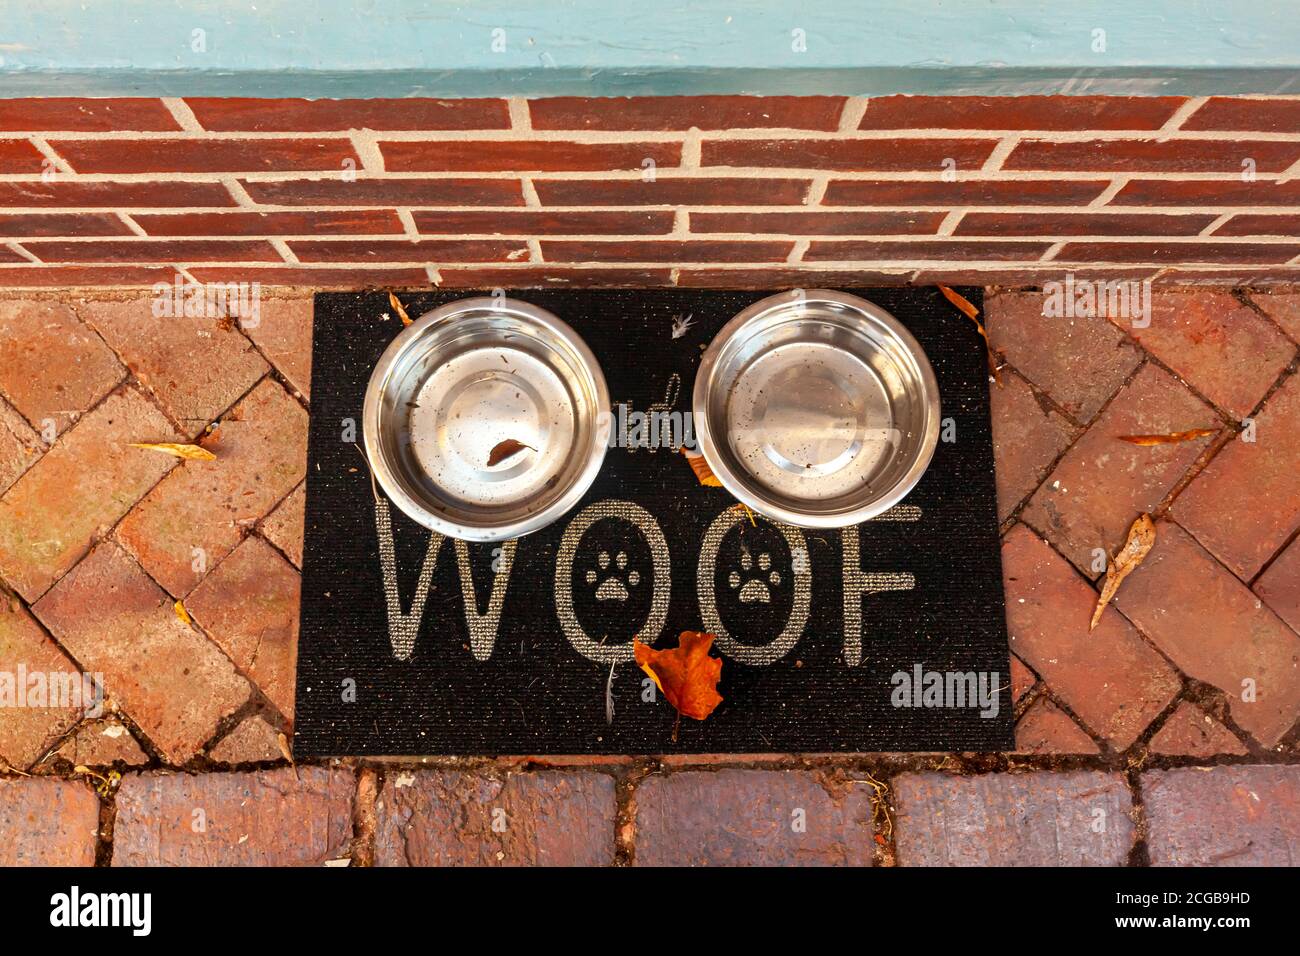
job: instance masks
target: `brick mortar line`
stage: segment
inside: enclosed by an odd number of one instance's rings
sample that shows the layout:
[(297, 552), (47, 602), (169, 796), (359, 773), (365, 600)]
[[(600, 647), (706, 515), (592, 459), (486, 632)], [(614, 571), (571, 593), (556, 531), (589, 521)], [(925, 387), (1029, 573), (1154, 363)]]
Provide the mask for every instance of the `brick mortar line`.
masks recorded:
[[(1200, 110), (1209, 100), (1209, 96), (1191, 97), (1180, 105), (1165, 123), (1161, 126), (1159, 133), (1171, 133), (1186, 132), (1183, 127), (1187, 120)], [(1166, 142), (1163, 137), (1159, 142)]]
[[(726, 215), (787, 215), (828, 216), (841, 212), (847, 215), (929, 212), (954, 213), (989, 213), (1000, 216), (1096, 216), (1100, 222), (1120, 216), (1169, 216), (1180, 220), (1216, 212), (1220, 220), (1233, 216), (1300, 217), (1300, 202), (1293, 206), (1223, 206), (1219, 204), (1201, 204), (1195, 207), (1159, 206), (962, 206), (923, 204), (893, 204), (886, 206), (728, 206), (681, 203), (644, 204), (640, 206), (458, 206), (414, 204), (363, 206), (327, 206), (282, 206), (256, 203), (251, 206), (203, 206), (181, 207), (135, 206), (48, 206), (0, 207), (0, 226), (6, 216), (178, 216), (204, 215), (235, 216), (252, 211), (264, 215), (285, 212), (321, 213), (368, 212), (490, 213), (507, 221), (516, 213), (607, 213), (678, 212), (719, 213)], [(218, 235), (199, 233), (186, 238), (249, 239), (260, 235)], [(22, 238), (51, 239), (74, 238), (57, 235), (27, 236)], [(123, 235), (96, 235), (95, 239), (130, 238)], [(183, 237), (147, 234), (144, 238), (163, 239)], [(1273, 233), (1274, 238), (1291, 238), (1300, 243), (1300, 235), (1294, 237)], [(330, 233), (344, 239), (355, 233)], [(969, 233), (965, 238), (994, 238)], [(377, 233), (373, 235), (397, 235), (401, 233)], [(315, 232), (303, 237), (319, 238)], [(720, 235), (716, 233), (697, 233), (701, 235)], [(835, 233), (837, 239), (846, 233)], [(1217, 239), (1253, 237), (1222, 237)]]
[[(1086, 208), (1093, 209), (1112, 208), (1111, 204), (1118, 195), (1131, 181), (1131, 177), (1124, 175), (1120, 175), (1115, 177), (1101, 193), (1087, 204)], [(1115, 208), (1126, 208), (1128, 207), (1112, 207)], [(1156, 208), (1168, 208), (1166, 207), (1152, 207)], [(1194, 208), (1204, 208), (1199, 206)]]
[[(23, 247), (18, 239), (3, 241), (4, 247), (8, 249), (12, 252), (26, 259), (28, 265), (32, 264), (41, 265), (42, 261)], [(15, 263), (14, 266), (22, 266), (22, 264)]]
[[(1162, 269), (1176, 274), (1182, 268), (1205, 273), (1222, 273), (1227, 288), (1251, 280), (1280, 280), (1300, 286), (1300, 276), (1294, 265), (1283, 263), (1220, 263), (1193, 261), (1172, 265), (1160, 263), (1059, 260), (889, 259), (867, 260), (803, 260), (800, 266), (802, 272), (877, 272), (890, 275), (908, 272), (976, 272), (996, 286), (1001, 273), (1033, 272), (1047, 277), (1068, 272), (1130, 271), (1134, 269)], [(269, 272), (305, 271), (320, 272), (323, 277), (336, 272), (388, 272), (431, 267), (452, 272), (525, 271), (538, 264), (520, 260), (444, 261), (435, 265), (423, 259), (380, 263), (366, 260), (292, 264), (279, 260), (198, 260), (179, 263), (173, 260), (145, 260), (126, 264), (95, 260), (50, 261), (0, 264), (0, 279), (7, 273), (29, 268), (42, 272), (90, 271), (129, 268), (172, 269), (183, 276), (193, 269), (251, 269)], [(630, 269), (678, 269), (687, 272), (749, 272), (779, 269), (785, 260), (772, 260), (719, 263), (662, 259), (647, 261), (587, 261), (547, 260), (545, 264), (565, 272), (615, 272)], [(114, 286), (123, 289), (147, 289), (153, 285), (124, 281), (120, 284), (78, 286), (92, 291)], [(48, 286), (0, 286), (0, 289), (41, 289), (56, 292)], [(1212, 281), (1186, 286), (1186, 291), (1215, 286)]]
[(293, 205), (254, 202), (249, 196), (247, 205), (227, 206), (78, 206), (72, 205), (0, 206), (0, 217), (24, 215), (42, 216), (127, 214), (166, 217), (198, 214), (233, 215), (250, 212), (270, 214), (286, 212), (323, 213), (405, 210), (438, 213), (476, 212), (503, 215), (530, 213), (631, 213), (684, 210), (692, 212), (749, 214), (807, 214), (814, 217), (819, 215), (903, 212), (965, 212), (1007, 215), (1038, 215), (1077, 214), (1093, 216), (1100, 220), (1126, 215), (1148, 215), (1186, 218), (1207, 215), (1209, 210), (1227, 210), (1219, 215), (1249, 214), (1288, 217), (1300, 215), (1300, 198), (1294, 206), (1278, 205), (1197, 204), (1189, 206), (1057, 204), (989, 204), (985, 205), (916, 203), (824, 205), (813, 201), (812, 193), (808, 204), (721, 205), (698, 203), (681, 203), (585, 205), (563, 204), (514, 205), (431, 203), (328, 203)]
[(136, 237), (147, 238), (148, 234), (135, 220), (130, 214), (122, 211), (117, 211), (116, 214), (122, 222)]
[[(232, 199), (236, 204), (236, 210), (258, 210), (262, 208), (252, 197), (237, 177), (231, 176), (222, 180), (222, 184), (226, 187)], [(232, 207), (206, 207), (207, 208), (228, 210)]]
[[(951, 182), (942, 181), (942, 169), (934, 167), (859, 169), (818, 166), (740, 166), (708, 165), (693, 169), (670, 165), (657, 165), (656, 180), (692, 181), (723, 178), (756, 179), (809, 179), (824, 175), (833, 180), (946, 183), (1041, 182), (1101, 182), (1123, 177), (1144, 181), (1242, 183), (1239, 169), (1186, 170), (1077, 168), (1065, 169), (1002, 169), (986, 173), (979, 169), (957, 170), (957, 178)], [(478, 180), (514, 182), (524, 177), (547, 181), (642, 181), (644, 170), (627, 168), (572, 170), (525, 169), (503, 170), (446, 169), (371, 172), (361, 168), (353, 180), (344, 180), (341, 171), (333, 168), (256, 170), (248, 169), (204, 170), (165, 170), (90, 172), (60, 172), (50, 180), (35, 172), (0, 173), (0, 183), (117, 183), (126, 184), (182, 182), (207, 184), (234, 178), (250, 183), (351, 182), (379, 183), (432, 180)], [(1252, 185), (1283, 185), (1289, 180), (1288, 169), (1279, 171), (1259, 170)]]
[(411, 207), (399, 207), (395, 210), (404, 231), (402, 235), (415, 240), (421, 236), (417, 225), (414, 220)]
[(206, 131), (197, 118), (189, 104), (182, 98), (176, 97), (163, 97), (160, 101), (183, 132), (195, 132), (202, 133)]
[(1224, 225), (1234, 217), (1237, 213), (1225, 213), (1218, 216), (1198, 233), (1198, 237), (1211, 237)]
[[(53, 164), (59, 173), (67, 175), (75, 174), (73, 167), (55, 150), (49, 144), (43, 136), (35, 135), (29, 139), (30, 144), (39, 151), (45, 160)], [(45, 177), (42, 173), (42, 182)]]
[(46, 129), (0, 131), (0, 140), (42, 139), (69, 142), (189, 141), (194, 142), (280, 140), (340, 142), (359, 137), (374, 143), (447, 142), (552, 142), (588, 144), (680, 143), (695, 133), (705, 142), (798, 141), (886, 142), (935, 139), (1002, 141), (1010, 138), (1052, 143), (1113, 142), (1300, 142), (1300, 132), (1227, 129), (1190, 130), (1161, 127), (1146, 129), (1079, 129), (903, 127), (842, 130), (819, 130), (784, 127), (752, 127), (708, 129), (690, 126), (678, 129), (627, 129), (623, 130), (510, 128), (458, 129), (375, 129), (362, 127), (321, 130), (143, 130), (121, 129), (93, 131)]
[(1233, 289), (1233, 295), (1236, 300), (1267, 322), (1287, 340), (1300, 348), (1300, 342), (1288, 334), (1277, 321), (1255, 302), (1246, 289)]
[(868, 109), (870, 101), (868, 97), (846, 97), (842, 107), (838, 123), (837, 132), (842, 133), (851, 133), (857, 130)]
[[(423, 268), (432, 265), (440, 270), (479, 271), (490, 269), (525, 270), (538, 264), (519, 260), (432, 261), (428, 259), (383, 261), (307, 262), (297, 266), (280, 260), (180, 260), (172, 259), (142, 259), (126, 263), (92, 259), (60, 260), (0, 265), (0, 281), (6, 271), (21, 269), (46, 270), (136, 268), (278, 270), (305, 269), (318, 272), (367, 271), (398, 271)], [(1021, 260), (915, 259), (852, 259), (807, 261), (800, 263), (801, 270), (826, 272), (863, 271), (890, 273), (925, 271), (976, 272), (995, 278), (994, 273), (1036, 272), (1040, 273), (1171, 268), (1169, 264), (1131, 260), (1115, 261), (1093, 260), (1052, 260), (1048, 262), (1029, 258)], [(692, 271), (746, 271), (774, 269), (786, 263), (781, 259), (718, 263), (700, 260), (665, 259), (629, 261), (599, 260), (548, 260), (545, 264), (570, 271), (638, 270), (674, 268)], [(1189, 269), (1199, 272), (1223, 272), (1227, 278), (1237, 277), (1244, 272), (1286, 275), (1288, 282), (1297, 267), (1287, 263), (1226, 263), (1203, 260), (1190, 260), (1176, 264), (1175, 270)], [(125, 287), (148, 287), (126, 282)]]
[[(1164, 235), (1154, 232), (1123, 235), (1075, 233), (1041, 233), (1021, 235), (944, 234), (939, 232), (877, 233), (858, 231), (831, 233), (785, 232), (775, 231), (689, 232), (684, 236), (694, 242), (747, 242), (751, 243), (805, 240), (821, 242), (872, 242), (910, 244), (939, 241), (945, 244), (974, 243), (990, 245), (1010, 245), (1029, 242), (1114, 244), (1159, 242), (1174, 245), (1210, 245), (1215, 246), (1272, 245), (1300, 247), (1300, 237), (1274, 234), (1242, 236)], [(81, 235), (53, 236), (13, 235), (8, 241), (27, 243), (63, 243), (81, 245), (129, 243), (144, 247), (196, 241), (230, 245), (273, 240), (335, 244), (362, 241), (404, 242), (407, 238), (403, 232), (355, 233), (270, 232), (244, 235), (201, 233), (178, 235)], [(417, 238), (444, 241), (504, 241), (534, 239), (544, 242), (565, 242), (576, 241), (615, 245), (633, 242), (664, 241), (673, 235), (671, 231), (648, 233), (535, 232), (522, 230), (498, 232), (420, 232)]]

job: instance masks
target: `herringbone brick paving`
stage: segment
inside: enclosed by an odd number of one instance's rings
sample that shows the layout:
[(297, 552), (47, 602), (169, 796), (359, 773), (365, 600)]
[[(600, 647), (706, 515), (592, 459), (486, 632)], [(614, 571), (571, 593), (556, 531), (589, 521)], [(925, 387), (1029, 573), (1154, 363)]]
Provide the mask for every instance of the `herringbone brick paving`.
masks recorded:
[[(150, 293), (21, 294), (0, 299), (0, 575), (9, 593), (0, 614), (0, 671), (103, 673), (109, 712), (84, 720), (76, 708), (0, 708), (0, 863), (233, 864), (663, 864), (668, 863), (1085, 864), (1294, 863), (1300, 861), (1300, 388), (1296, 375), (1300, 293), (1201, 290), (1157, 292), (1149, 328), (1116, 318), (1043, 318), (1041, 293), (989, 292), (986, 308), (990, 338), (1004, 365), (992, 398), (1018, 752), (992, 755), (792, 755), (382, 760), (289, 767), (278, 735), (291, 736), (308, 406), (311, 298), (284, 290), (264, 298), (255, 329), (228, 318), (152, 318)], [(1090, 633), (1103, 552), (1114, 553), (1140, 511), (1157, 518), (1158, 543)], [(125, 444), (196, 438), (219, 455), (215, 462), (179, 461)], [(1147, 448), (1118, 441), (1118, 435), (1218, 429), (1199, 440)], [(197, 806), (210, 823), (199, 832), (190, 824)]]

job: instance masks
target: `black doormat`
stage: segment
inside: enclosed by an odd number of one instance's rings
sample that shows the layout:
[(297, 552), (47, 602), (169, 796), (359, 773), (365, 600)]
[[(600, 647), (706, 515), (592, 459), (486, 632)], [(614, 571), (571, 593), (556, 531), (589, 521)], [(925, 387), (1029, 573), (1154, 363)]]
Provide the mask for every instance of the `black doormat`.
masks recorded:
[[(932, 288), (848, 290), (884, 307), (909, 327), (929, 356), (939, 383), (944, 428), (931, 466), (917, 488), (888, 516), (842, 531), (802, 531), (748, 518), (723, 489), (700, 486), (683, 456), (669, 448), (610, 448), (597, 481), (577, 508), (554, 525), (503, 546), (440, 541), (393, 507), (377, 506), (359, 444), (364, 393), (371, 368), (401, 327), (384, 293), (316, 295), (306, 525), (294, 751), (301, 756), (482, 754), (687, 753), (1006, 750), (1013, 740), (985, 353), (976, 329)], [(601, 363), (614, 402), (631, 412), (689, 409), (695, 370), (703, 348), (726, 321), (768, 292), (524, 290), (517, 297), (553, 311), (584, 336)], [(722, 653), (721, 706), (704, 722), (684, 718), (675, 741), (675, 712), (633, 662), (608, 663), (638, 636), (657, 647), (673, 646), (684, 629), (718, 632)], [(426, 556), (436, 547), (427, 602), (412, 646), (390, 637), (377, 512), (389, 513), (401, 614), (409, 613)], [(466, 292), (407, 296), (405, 307), (413, 318)], [(671, 337), (674, 317), (691, 317), (684, 335)], [(961, 292), (981, 305), (981, 289)]]

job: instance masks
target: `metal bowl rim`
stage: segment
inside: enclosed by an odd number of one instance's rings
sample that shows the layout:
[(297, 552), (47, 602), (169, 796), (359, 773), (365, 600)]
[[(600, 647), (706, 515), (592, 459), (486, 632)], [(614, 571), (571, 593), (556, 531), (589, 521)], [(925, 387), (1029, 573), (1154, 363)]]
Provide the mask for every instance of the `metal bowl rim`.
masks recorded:
[[(378, 484), (393, 503), (411, 519), (435, 532), (472, 542), (494, 542), (519, 537), (549, 525), (571, 509), (589, 489), (600, 471), (607, 451), (610, 401), (607, 383), (595, 354), (576, 331), (552, 312), (522, 299), (503, 299), (481, 296), (455, 300), (423, 313), (392, 340), (378, 360), (368, 381), (363, 410), (363, 434), (366, 456)], [(400, 356), (415, 346), (428, 327), (474, 311), (505, 312), (524, 317), (562, 339), (577, 356), (594, 385), (593, 438), (586, 465), (563, 496), (525, 518), (506, 524), (461, 525), (442, 517), (405, 492), (395, 478), (379, 447), (380, 411), (383, 385)]]
[[(779, 293), (760, 300), (745, 308), (722, 327), (701, 357), (694, 384), (692, 401), (695, 432), (699, 450), (724, 488), (745, 505), (768, 518), (801, 527), (823, 529), (851, 526), (878, 516), (897, 504), (913, 490), (929, 466), (937, 446), (940, 414), (940, 399), (937, 381), (927, 355), (910, 331), (895, 317), (882, 307), (860, 297), (833, 290), (813, 289), (806, 291), (800, 300), (789, 299), (789, 293)], [(723, 350), (750, 321), (777, 310), (796, 311), (815, 302), (827, 302), (849, 307), (881, 325), (903, 345), (917, 363), (928, 413), (919, 453), (908, 471), (882, 497), (854, 509), (830, 513), (809, 513), (776, 505), (761, 496), (726, 464), (714, 440), (708, 413), (708, 388)]]

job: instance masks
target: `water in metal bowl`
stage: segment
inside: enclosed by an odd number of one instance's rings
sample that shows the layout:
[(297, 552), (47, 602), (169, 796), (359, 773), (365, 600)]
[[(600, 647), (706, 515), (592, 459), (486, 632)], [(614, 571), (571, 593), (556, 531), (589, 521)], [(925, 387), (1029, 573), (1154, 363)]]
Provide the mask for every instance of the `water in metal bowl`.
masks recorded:
[(544, 527), (573, 507), (594, 481), (607, 449), (610, 401), (603, 374), (590, 349), (568, 325), (546, 310), (522, 301), (499, 298), (470, 298), (446, 304), (418, 318), (392, 342), (375, 367), (367, 389), (363, 419), (366, 450), (375, 477), (389, 498), (413, 519), (434, 530), (471, 541), (503, 541)]
[(810, 528), (846, 527), (876, 516), (898, 503), (919, 482), (933, 455), (939, 432), (939, 397), (936, 379), (923, 350), (904, 326), (883, 309), (861, 298), (834, 291), (803, 290), (767, 298), (750, 306), (725, 325), (703, 355), (694, 388), (693, 411), (700, 449), (716, 477), (737, 499), (768, 518)]

